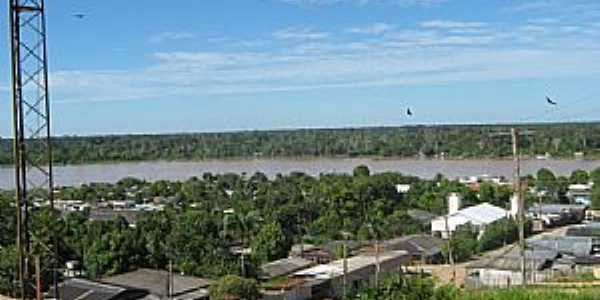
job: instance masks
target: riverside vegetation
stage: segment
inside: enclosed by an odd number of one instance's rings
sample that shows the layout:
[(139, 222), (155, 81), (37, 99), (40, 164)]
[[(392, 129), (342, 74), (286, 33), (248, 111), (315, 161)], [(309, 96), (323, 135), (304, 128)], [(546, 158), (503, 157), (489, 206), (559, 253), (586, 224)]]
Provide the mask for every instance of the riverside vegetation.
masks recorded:
[[(256, 131), (221, 133), (180, 134), (162, 135), (134, 135), (79, 137), (59, 137), (54, 139), (54, 158), (57, 163), (76, 164), (115, 161), (181, 160), (193, 160), (239, 158), (342, 157), (368, 156), (375, 157), (435, 157), (442, 154), (448, 158), (503, 158), (511, 155), (510, 137), (506, 135), (511, 126), (505, 125), (449, 125), (443, 126), (394, 127), (349, 129), (317, 129), (274, 131)], [(573, 158), (573, 153), (582, 152), (589, 158), (600, 158), (600, 123), (575, 123), (573, 124), (533, 124), (516, 126), (526, 133), (521, 140), (521, 150), (524, 155), (534, 156), (547, 153), (558, 158)], [(0, 164), (10, 164), (12, 160), (12, 141), (3, 138), (0, 142)]]

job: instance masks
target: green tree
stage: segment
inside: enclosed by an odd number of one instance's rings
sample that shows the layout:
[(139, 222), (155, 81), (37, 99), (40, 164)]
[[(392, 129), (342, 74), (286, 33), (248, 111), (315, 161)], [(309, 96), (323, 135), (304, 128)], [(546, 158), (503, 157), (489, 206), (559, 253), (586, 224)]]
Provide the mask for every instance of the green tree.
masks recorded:
[(356, 177), (369, 177), (370, 175), (370, 169), (365, 165), (361, 165), (356, 167), (355, 167), (353, 171), (353, 176)]
[(229, 246), (220, 234), (222, 230), (220, 216), (201, 211), (188, 211), (176, 217), (173, 225), (173, 229), (167, 238), (167, 247), (169, 249), (169, 259), (173, 261), (178, 270), (184, 273), (192, 275), (212, 277), (227, 274), (238, 271), (236, 259), (229, 250)]
[(496, 187), (492, 184), (487, 182), (483, 182), (480, 186), (479, 198), (480, 202), (495, 203), (497, 202), (496, 189)]
[[(450, 244), (452, 248), (453, 255), (456, 262), (461, 262), (466, 261), (472, 257), (477, 251), (478, 246), (477, 235), (475, 230), (472, 225), (468, 224), (459, 227), (453, 234)], [(448, 258), (449, 249), (447, 244), (443, 246), (442, 252), (445, 257)]]
[(15, 243), (16, 232), (15, 223), (16, 225), (15, 216), (15, 209), (11, 206), (12, 199), (1, 194), (0, 195), (0, 220), (3, 220), (0, 223), (0, 247), (10, 245)]
[(232, 275), (228, 275), (223, 277), (210, 287), (210, 299), (219, 300), (244, 299), (245, 300), (256, 300), (260, 298), (260, 294), (257, 282), (252, 279), (248, 279)]
[(14, 279), (14, 274), (16, 274), (15, 265), (16, 258), (17, 256), (15, 247), (12, 245), (7, 247), (0, 246), (0, 294), (7, 295), (11, 295), (15, 292)]
[(570, 183), (573, 184), (586, 184), (590, 181), (590, 177), (588, 172), (584, 170), (577, 170), (573, 172), (572, 173), (570, 177)]
[(600, 184), (594, 184), (594, 185), (592, 189), (591, 198), (592, 204), (591, 204), (593, 209), (597, 210), (600, 209)]
[(478, 242), (478, 251), (482, 252), (491, 250), (499, 248), (505, 245), (505, 244), (509, 244), (517, 240), (518, 236), (518, 224), (514, 220), (510, 219), (503, 219), (495, 222), (487, 226), (485, 232), (481, 237)]
[(260, 264), (264, 263), (285, 257), (286, 257), (289, 249), (289, 245), (286, 241), (286, 237), (279, 223), (275, 222), (271, 222), (271, 223), (264, 225), (252, 242), (252, 252), (253, 256)]
[(542, 168), (537, 172), (536, 179), (536, 187), (540, 190), (553, 191), (551, 190), (555, 189), (556, 183), (556, 178), (553, 172), (548, 169), (544, 168)]

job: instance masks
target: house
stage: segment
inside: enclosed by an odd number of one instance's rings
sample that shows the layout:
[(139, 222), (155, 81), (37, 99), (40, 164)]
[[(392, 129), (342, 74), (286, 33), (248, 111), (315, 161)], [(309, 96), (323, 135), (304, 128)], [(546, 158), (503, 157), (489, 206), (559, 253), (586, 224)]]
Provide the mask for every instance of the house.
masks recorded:
[(115, 210), (122, 210), (135, 208), (135, 201), (129, 200), (114, 200), (108, 202), (109, 206), (111, 207)]
[(527, 243), (528, 247), (532, 249), (548, 250), (552, 250), (564, 255), (576, 257), (586, 257), (600, 254), (600, 239), (589, 237), (558, 236), (557, 236), (547, 236), (539, 240), (528, 240)]
[[(82, 212), (86, 210), (87, 209), (91, 209), (92, 206), (84, 201), (80, 200), (54, 200), (54, 208), (62, 212)], [(48, 207), (50, 204), (48, 201), (47, 203)]]
[(160, 270), (141, 269), (136, 271), (131, 272), (102, 279), (101, 282), (108, 284), (131, 287), (136, 289), (148, 291), (149, 296), (148, 299), (164, 299), (187, 300), (193, 300), (208, 299), (209, 295), (208, 289), (212, 282), (206, 279), (188, 276), (184, 276), (176, 274), (171, 276), (171, 280), (168, 272)]
[[(498, 287), (509, 287), (515, 285), (521, 285), (522, 281), (522, 263), (518, 246), (514, 246), (502, 255), (476, 261), (467, 265), (467, 277), (465, 283), (469, 288)], [(550, 278), (554, 273), (552, 269), (552, 265), (560, 256), (559, 252), (548, 250), (530, 249), (525, 251), (525, 262), (527, 278), (527, 283), (541, 282)]]
[(596, 237), (600, 238), (600, 223), (590, 223), (586, 224), (573, 226), (570, 226), (567, 230), (566, 235), (568, 236), (591, 237)]
[(264, 264), (260, 266), (260, 279), (264, 281), (269, 280), (286, 275), (288, 275), (306, 268), (310, 267), (315, 264), (311, 261), (298, 257), (290, 257), (275, 261)]
[(323, 264), (331, 262), (337, 257), (339, 257), (344, 245), (346, 245), (350, 254), (364, 246), (364, 243), (357, 241), (349, 240), (347, 241), (339, 240), (328, 242), (322, 245), (300, 244), (293, 245), (289, 255), (291, 257), (300, 257), (311, 261), (317, 264)]
[[(319, 265), (294, 273), (293, 277), (304, 280), (303, 286), (309, 286), (311, 289), (311, 299), (330, 298), (340, 298), (344, 293), (344, 278), (346, 278), (346, 287), (347, 291), (354, 290), (366, 285), (373, 285), (375, 281), (377, 260), (375, 255), (370, 254), (368, 255), (359, 255), (352, 257), (346, 259), (345, 263), (343, 259), (334, 261), (328, 264)], [(379, 254), (379, 264), (380, 270), (379, 277), (384, 278), (386, 274), (390, 274), (394, 272), (398, 272), (402, 266), (406, 265), (410, 260), (410, 255), (405, 251), (387, 251)]]
[(307, 284), (306, 280), (300, 278), (286, 277), (276, 282), (271, 282), (262, 285), (261, 290), (261, 300), (301, 300), (312, 299), (312, 288), (310, 284)]
[[(509, 214), (508, 210), (486, 203), (470, 207), (460, 210), (455, 209), (460, 206), (450, 203), (450, 213), (446, 216), (438, 217), (431, 222), (431, 231), (432, 235), (446, 239), (450, 233), (451, 234), (457, 230), (457, 228), (463, 225), (470, 224), (478, 231), (480, 235), (484, 232), (487, 225), (507, 217)], [(446, 224), (446, 217), (447, 219), (447, 227)]]
[(410, 235), (381, 242), (381, 248), (385, 250), (385, 251), (400, 250), (406, 251), (410, 255), (413, 262), (424, 264), (427, 263), (435, 263), (443, 260), (442, 253), (442, 248), (445, 243), (445, 241), (439, 238), (428, 235)]
[(551, 204), (535, 204), (528, 209), (528, 214), (543, 221), (545, 226), (549, 227), (556, 226), (581, 223), (586, 218), (587, 206), (583, 205), (573, 205)]
[(569, 185), (568, 189), (567, 196), (571, 201), (573, 203), (584, 205), (588, 206), (591, 205), (591, 194), (593, 186), (593, 182), (589, 184), (575, 184)]
[(401, 194), (405, 194), (409, 192), (411, 188), (411, 185), (409, 184), (398, 184), (397, 183), (396, 188), (397, 193)]
[(143, 299), (150, 293), (143, 289), (130, 288), (111, 284), (103, 283), (82, 279), (71, 279), (59, 284), (58, 289), (59, 292), (57, 297), (55, 291), (51, 289), (49, 293), (50, 297), (66, 300), (128, 300)]
[(122, 218), (126, 221), (129, 226), (134, 227), (137, 221), (144, 212), (140, 211), (132, 210), (114, 210), (107, 208), (99, 208), (90, 210), (88, 217), (90, 221), (114, 221)]

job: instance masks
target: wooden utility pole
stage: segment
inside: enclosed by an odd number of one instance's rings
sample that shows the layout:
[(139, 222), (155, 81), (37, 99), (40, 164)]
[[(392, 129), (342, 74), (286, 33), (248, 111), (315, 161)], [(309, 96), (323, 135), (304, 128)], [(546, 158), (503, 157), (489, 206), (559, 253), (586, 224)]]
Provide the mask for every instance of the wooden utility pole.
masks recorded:
[(35, 266), (36, 286), (36, 300), (43, 300), (42, 286), (41, 273), (41, 267), (40, 256), (38, 255), (36, 256), (35, 257)]
[(174, 289), (174, 284), (173, 269), (173, 265), (172, 261), (169, 261), (168, 281), (168, 298), (169, 300), (173, 299)]
[(379, 285), (379, 280), (381, 268), (380, 263), (380, 246), (379, 237), (377, 237), (375, 242), (375, 246), (376, 256), (375, 255), (376, 261), (376, 267), (375, 280), (376, 286), (378, 289)]
[(512, 143), (514, 163), (514, 190), (517, 198), (518, 208), (517, 218), (518, 222), (519, 236), (519, 245), (520, 251), (521, 263), (522, 287), (527, 285), (526, 269), (525, 246), (524, 217), (524, 203), (522, 195), (522, 190), (520, 172), (520, 157), (518, 140), (519, 134), (518, 129), (512, 128), (511, 132), (512, 136)]
[(445, 225), (447, 241), (448, 255), (448, 261), (451, 266), (452, 270), (452, 282), (456, 282), (456, 270), (453, 252), (452, 238), (452, 234), (450, 232), (449, 227), (448, 218), (450, 211), (448, 211), (448, 214), (444, 216)]

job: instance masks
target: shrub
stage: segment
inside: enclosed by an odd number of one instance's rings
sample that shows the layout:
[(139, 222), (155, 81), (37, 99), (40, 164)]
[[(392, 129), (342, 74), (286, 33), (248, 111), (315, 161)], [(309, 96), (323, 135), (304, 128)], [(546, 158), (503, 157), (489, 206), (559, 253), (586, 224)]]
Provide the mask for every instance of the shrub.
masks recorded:
[(244, 299), (247, 300), (256, 300), (260, 298), (260, 295), (257, 282), (252, 279), (248, 279), (233, 275), (227, 275), (219, 280), (219, 281), (210, 288), (210, 299), (219, 300)]

